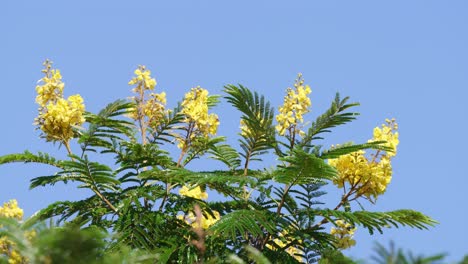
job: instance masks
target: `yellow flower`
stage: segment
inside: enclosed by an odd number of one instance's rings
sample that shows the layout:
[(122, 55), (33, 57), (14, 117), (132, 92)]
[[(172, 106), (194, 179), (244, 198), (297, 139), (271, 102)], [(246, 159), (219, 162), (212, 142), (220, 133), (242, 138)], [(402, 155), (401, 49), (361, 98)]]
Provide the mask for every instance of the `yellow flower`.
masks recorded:
[(146, 69), (146, 67), (140, 65), (134, 72), (135, 76), (130, 80), (128, 84), (131, 85), (137, 85), (137, 86), (134, 90), (134, 92), (137, 92), (141, 90), (153, 90), (155, 87), (157, 83), (155, 79), (151, 77), (151, 71)]
[(45, 68), (43, 71), (46, 76), (40, 80), (43, 84), (36, 87), (37, 94), (36, 101), (40, 106), (39, 109), (39, 114), (37, 118), (35, 118), (35, 123), (42, 131), (47, 141), (59, 141), (66, 142), (74, 136), (72, 128), (83, 124), (85, 120), (83, 116), (85, 109), (81, 95), (71, 95), (66, 101), (63, 96), (64, 83), (60, 81), (62, 77), (59, 70), (51, 69), (51, 62), (47, 60), (44, 64)]
[(376, 127), (373, 132), (373, 139), (369, 140), (369, 142), (378, 141), (384, 141), (388, 142), (384, 145), (388, 147), (393, 150), (392, 151), (387, 153), (388, 156), (392, 157), (396, 155), (397, 147), (399, 143), (399, 133), (395, 131), (398, 129), (398, 124), (396, 123), (394, 118), (392, 119), (386, 119), (386, 124), (382, 124), (382, 128)]
[(165, 117), (169, 111), (170, 110), (165, 110), (166, 99), (166, 95), (165, 92), (163, 92), (159, 94), (153, 93), (150, 94), (150, 98), (143, 106), (143, 112), (147, 119), (147, 122), (148, 126), (155, 129), (156, 128), (163, 123)]
[[(218, 211), (212, 210), (214, 217), (207, 213), (202, 214), (201, 223), (201, 228), (206, 229), (215, 224), (220, 219), (220, 215)], [(185, 217), (181, 215), (178, 216), (179, 219), (183, 219), (184, 220), (194, 228), (199, 228), (196, 217), (193, 213), (194, 212), (189, 212)]]
[(45, 77), (39, 80), (40, 84), (36, 86), (36, 90), (37, 94), (36, 101), (40, 106), (42, 108), (46, 106), (50, 102), (55, 102), (62, 97), (64, 88), (64, 84), (62, 81), (62, 77), (60, 71), (56, 69), (52, 69), (52, 62), (47, 59), (44, 63), (45, 69), (41, 72), (45, 72)]
[(131, 98), (135, 103), (135, 107), (130, 112), (127, 116), (139, 122), (142, 133), (145, 133), (147, 127), (157, 130), (163, 123), (167, 114), (171, 111), (165, 109), (166, 101), (166, 92), (156, 93), (150, 93), (148, 98), (145, 92), (154, 89), (157, 83), (155, 79), (151, 77), (151, 71), (144, 66), (140, 66), (134, 71), (135, 75), (130, 81), (128, 85), (135, 85), (137, 86), (131, 90), (137, 95)]
[(277, 123), (278, 123), (275, 127), (280, 135), (285, 135), (286, 131), (290, 129), (293, 129), (292, 133), (303, 135), (304, 133), (301, 129), (297, 127), (300, 123), (303, 123), (303, 115), (309, 112), (309, 109), (311, 105), (311, 101), (308, 96), (311, 92), (310, 86), (304, 85), (304, 81), (302, 78), (302, 74), (298, 74), (298, 77), (294, 85), (294, 89), (287, 88), (287, 93), (284, 99), (283, 105), (279, 109), (279, 113), (276, 117)]
[(330, 233), (332, 235), (334, 235), (337, 240), (335, 246), (340, 249), (346, 249), (351, 247), (355, 245), (356, 241), (352, 238), (357, 228), (352, 226), (350, 223), (347, 223), (342, 220), (337, 220), (333, 223), (335, 223), (335, 227), (332, 227)]
[(190, 188), (184, 185), (179, 191), (179, 194), (182, 195), (202, 200), (206, 200), (208, 199), (208, 195), (206, 192), (202, 191), (200, 186), (197, 186), (193, 188)]
[(23, 217), (23, 211), (22, 209), (18, 207), (18, 205), (17, 201), (13, 199), (3, 204), (3, 207), (0, 207), (0, 215), (1, 217), (14, 218), (18, 220), (21, 220)]
[(51, 102), (44, 107), (44, 112), (39, 115), (36, 119), (36, 123), (44, 133), (47, 141), (60, 141), (65, 142), (74, 137), (73, 127), (77, 127), (84, 123), (85, 119), (83, 115), (85, 110), (82, 97), (79, 95), (73, 95), (66, 100), (60, 97), (55, 103)]
[(357, 195), (363, 195), (370, 199), (375, 198), (384, 193), (392, 178), (392, 173), (391, 158), (396, 155), (396, 150), (398, 143), (398, 132), (394, 132), (398, 127), (394, 120), (391, 121), (387, 119), (387, 125), (383, 125), (382, 128), (374, 128), (374, 137), (368, 142), (379, 141), (387, 141), (386, 146), (390, 147), (393, 151), (391, 152), (377, 151), (377, 153), (372, 155), (370, 159), (365, 156), (366, 152), (362, 150), (341, 156), (335, 159), (328, 160), (328, 163), (337, 169), (339, 177), (334, 180), (334, 184), (341, 188), (347, 183), (356, 190)]
[(208, 100), (209, 98), (207, 90), (199, 87), (192, 88), (190, 92), (186, 93), (183, 101), (181, 105), (182, 107), (181, 113), (186, 117), (182, 122), (189, 124), (188, 134), (186, 138), (180, 136), (176, 138), (179, 142), (178, 147), (182, 149), (186, 148), (189, 143), (196, 137), (200, 136), (203, 137), (208, 137), (217, 133), (217, 129), (219, 125), (219, 120), (217, 114), (209, 114)]

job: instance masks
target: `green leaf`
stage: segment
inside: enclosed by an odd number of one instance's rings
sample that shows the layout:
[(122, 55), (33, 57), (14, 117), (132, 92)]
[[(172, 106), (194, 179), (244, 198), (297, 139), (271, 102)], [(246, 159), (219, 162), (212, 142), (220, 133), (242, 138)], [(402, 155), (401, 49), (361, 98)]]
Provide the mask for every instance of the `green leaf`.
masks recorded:
[(297, 148), (292, 151), (290, 155), (279, 159), (284, 161), (286, 165), (280, 165), (278, 169), (273, 172), (274, 180), (278, 182), (290, 185), (314, 183), (324, 179), (330, 180), (336, 177), (337, 175), (336, 169), (329, 165), (322, 159), (317, 157), (313, 154), (310, 154), (300, 149)]
[(274, 233), (276, 231), (275, 226), (276, 226), (275, 222), (271, 220), (271, 212), (266, 211), (252, 210), (241, 209), (227, 214), (225, 215), (218, 221), (212, 226), (208, 229), (216, 235), (228, 238), (230, 237), (232, 241), (236, 241), (238, 236), (243, 236), (247, 233), (253, 236), (257, 237), (261, 237), (265, 236), (264, 230), (270, 233)]
[(38, 187), (38, 186), (53, 185), (58, 182), (77, 181), (85, 184), (84, 187), (103, 191), (104, 190), (116, 190), (116, 189), (120, 183), (115, 177), (111, 169), (107, 166), (96, 162), (90, 162), (86, 156), (82, 159), (77, 156), (71, 155), (73, 160), (69, 161), (62, 161), (63, 170), (51, 176), (34, 177), (31, 181), (30, 189)]
[(353, 225), (359, 225), (368, 229), (369, 233), (372, 234), (377, 230), (381, 233), (383, 228), (389, 228), (393, 226), (397, 228), (400, 226), (407, 226), (419, 229), (428, 229), (428, 227), (433, 226), (438, 223), (438, 222), (419, 212), (412, 210), (405, 209), (387, 212), (378, 212), (360, 211), (348, 212), (326, 209), (321, 210), (317, 210), (317, 214), (322, 216), (332, 222), (337, 219), (340, 219)]
[(376, 142), (372, 142), (360, 144), (353, 145), (355, 144), (346, 144), (334, 147), (328, 150), (323, 151), (321, 155), (320, 154), (320, 158), (325, 159), (332, 159), (340, 157), (340, 156), (355, 152), (361, 150), (369, 149), (373, 149), (387, 151), (392, 151), (392, 149), (385, 146), (386, 141), (374, 141)]
[(151, 134), (150, 142), (155, 143), (160, 143), (164, 142), (169, 143), (173, 143), (174, 133), (173, 135), (173, 130), (178, 129), (177, 125), (181, 123), (184, 118), (184, 114), (180, 113), (182, 109), (180, 101), (175, 108), (167, 112), (163, 119), (158, 127), (154, 129), (148, 128)]
[(33, 154), (29, 151), (25, 151), (24, 153), (11, 154), (5, 155), (0, 157), (0, 165), (3, 164), (19, 162), (29, 163), (31, 162), (50, 165), (59, 168), (64, 168), (63, 161), (55, 159), (48, 154), (46, 153), (38, 152), (38, 154)]
[(342, 101), (338, 93), (337, 93), (333, 102), (329, 109), (323, 114), (318, 117), (311, 125), (306, 134), (303, 138), (299, 145), (301, 147), (306, 147), (310, 146), (312, 140), (324, 139), (318, 135), (324, 133), (331, 132), (331, 128), (347, 123), (355, 119), (358, 113), (350, 112), (343, 112), (347, 109), (359, 105), (359, 103), (352, 103), (346, 104), (350, 97), (345, 97)]
[(244, 152), (242, 155), (246, 160), (247, 165), (251, 158), (264, 154), (268, 150), (273, 148), (276, 149), (275, 130), (273, 125), (274, 113), (274, 109), (267, 100), (256, 92), (252, 93), (248, 88), (241, 86), (227, 85), (224, 90), (228, 95), (224, 98), (242, 113), (241, 119), (247, 127), (249, 132), (241, 134), (242, 138), (240, 141), (240, 145)]
[(213, 155), (209, 157), (211, 158), (222, 162), (226, 165), (227, 165), (229, 169), (234, 170), (240, 166), (241, 162), (239, 154), (236, 150), (229, 145), (225, 144), (221, 145), (215, 145), (207, 152)]
[(95, 147), (107, 148), (113, 144), (109, 143), (111, 139), (122, 139), (123, 134), (124, 135), (132, 138), (134, 126), (132, 122), (115, 118), (131, 112), (134, 107), (134, 103), (123, 100), (118, 100), (109, 104), (96, 115), (88, 112), (85, 115), (86, 121), (90, 124), (87, 130), (81, 132), (79, 140), (83, 152), (82, 157), (86, 151), (96, 151)]

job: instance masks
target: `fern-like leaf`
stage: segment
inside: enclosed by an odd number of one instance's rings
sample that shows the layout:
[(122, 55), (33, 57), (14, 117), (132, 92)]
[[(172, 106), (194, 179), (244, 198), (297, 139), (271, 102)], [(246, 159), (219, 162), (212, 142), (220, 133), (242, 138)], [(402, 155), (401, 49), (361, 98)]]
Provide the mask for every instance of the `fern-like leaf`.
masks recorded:
[(345, 144), (340, 146), (334, 147), (328, 150), (323, 151), (320, 155), (320, 158), (325, 159), (332, 159), (337, 158), (340, 156), (355, 152), (360, 150), (371, 149), (387, 151), (392, 151), (392, 149), (385, 146), (386, 141), (374, 141), (376, 142), (372, 142), (360, 144)]
[(267, 100), (256, 92), (252, 93), (248, 88), (241, 86), (227, 85), (224, 90), (228, 95), (224, 98), (242, 113), (242, 117), (243, 123), (248, 127), (247, 132), (241, 133), (242, 139), (239, 141), (244, 152), (242, 155), (246, 160), (246, 166), (252, 158), (263, 154), (268, 150), (276, 147), (275, 132), (273, 125), (274, 109)]
[(344, 112), (349, 108), (360, 105), (357, 103), (347, 103), (350, 97), (346, 97), (341, 100), (339, 94), (337, 93), (333, 102), (329, 109), (323, 114), (318, 117), (315, 122), (312, 123), (306, 134), (303, 138), (299, 145), (299, 146), (304, 147), (308, 147), (311, 143), (312, 140), (323, 139), (320, 134), (328, 132), (331, 132), (331, 128), (344, 124), (351, 121), (355, 119), (358, 113), (350, 112)]
[(33, 154), (29, 151), (25, 151), (24, 153), (9, 154), (0, 157), (0, 165), (3, 164), (19, 162), (28, 163), (37, 163), (49, 165), (59, 168), (64, 168), (63, 161), (55, 159), (48, 154), (46, 153), (38, 152), (38, 154)]
[(221, 161), (223, 163), (228, 166), (229, 169), (234, 170), (238, 168), (240, 166), (241, 162), (239, 154), (236, 150), (229, 145), (225, 144), (221, 145), (215, 145), (207, 152), (211, 154), (210, 158)]
[(242, 209), (226, 214), (209, 229), (211, 231), (216, 235), (222, 236), (227, 238), (231, 238), (234, 242), (238, 236), (242, 236), (247, 233), (255, 237), (264, 237), (264, 229), (270, 233), (274, 233), (276, 224), (269, 215), (271, 214), (271, 212), (255, 210), (250, 210)]
[(96, 151), (95, 147), (100, 147), (107, 148), (111, 144), (109, 139), (121, 139), (121, 135), (125, 135), (129, 137), (133, 136), (133, 123), (128, 121), (123, 120), (116, 118), (131, 112), (134, 107), (134, 103), (123, 100), (118, 100), (109, 104), (97, 114), (87, 113), (85, 115), (86, 121), (90, 124), (87, 130), (81, 132), (79, 142), (81, 146), (83, 153), (87, 151)]
[(336, 177), (336, 169), (329, 165), (322, 159), (297, 148), (291, 152), (291, 155), (280, 159), (289, 165), (281, 165), (277, 170), (273, 172), (274, 180), (278, 182), (290, 185), (314, 183), (320, 180), (326, 179), (330, 180)]
[(345, 221), (354, 225), (360, 225), (368, 229), (369, 233), (373, 234), (376, 230), (383, 234), (382, 227), (389, 227), (393, 226), (397, 228), (400, 226), (407, 226), (420, 229), (426, 229), (431, 226), (434, 226), (438, 222), (417, 211), (405, 209), (388, 212), (378, 212), (360, 211), (348, 212), (326, 209), (321, 210), (317, 210), (317, 214), (322, 216), (332, 222), (335, 219), (340, 219)]

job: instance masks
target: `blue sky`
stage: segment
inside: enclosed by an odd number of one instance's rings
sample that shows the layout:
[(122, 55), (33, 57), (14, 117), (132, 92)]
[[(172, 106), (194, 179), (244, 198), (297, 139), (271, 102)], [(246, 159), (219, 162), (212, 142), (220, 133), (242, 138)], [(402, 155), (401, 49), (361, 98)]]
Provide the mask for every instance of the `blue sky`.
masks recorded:
[[(387, 230), (384, 235), (369, 236), (365, 230), (357, 231), (357, 246), (345, 253), (360, 258), (367, 258), (375, 240), (385, 243), (392, 239), (400, 246), (421, 254), (450, 253), (448, 260), (458, 260), (468, 252), (466, 241), (468, 230), (464, 225), (468, 216), (467, 199), (468, 176), (465, 169), (466, 129), (468, 70), (468, 3), (464, 1), (403, 0), (385, 1), (308, 1), (73, 1), (1, 1), (0, 6), (0, 77), (1, 83), (0, 111), (4, 113), (2, 129), (0, 133), (0, 155), (28, 150), (52, 152), (60, 156), (64, 151), (41, 141), (32, 123), (37, 113), (34, 90), (44, 59), (50, 58), (62, 72), (66, 84), (65, 96), (81, 93), (89, 111), (96, 111), (112, 100), (130, 96), (130, 88), (127, 84), (138, 64), (143, 64), (152, 70), (158, 81), (157, 89), (167, 91), (169, 104), (175, 104), (189, 88), (199, 85), (219, 94), (225, 84), (240, 83), (267, 96), (275, 106), (281, 105), (284, 89), (292, 84), (298, 72), (302, 72), (306, 81), (312, 88), (312, 111), (309, 115), (310, 121), (326, 109), (336, 92), (361, 103), (359, 119), (350, 125), (336, 129), (324, 143), (331, 144), (349, 141), (363, 142), (372, 136), (372, 128), (379, 125), (388, 117), (396, 117), (400, 127), (400, 141), (399, 152), (393, 163), (394, 176), (386, 194), (373, 206), (367, 205), (365, 209), (378, 211), (405, 208), (420, 210), (439, 221), (440, 225), (428, 231), (411, 230), (406, 228)], [(23, 164), (0, 166), (0, 202), (16, 197), (28, 216), (55, 200), (74, 200), (89, 194), (77, 191), (70, 185), (28, 190), (29, 179), (53, 172), (47, 167), (31, 164)], [(224, 104), (216, 109), (222, 123), (219, 133), (235, 140), (238, 123), (231, 120), (238, 115)], [(339, 194), (331, 192), (327, 197), (332, 204)]]

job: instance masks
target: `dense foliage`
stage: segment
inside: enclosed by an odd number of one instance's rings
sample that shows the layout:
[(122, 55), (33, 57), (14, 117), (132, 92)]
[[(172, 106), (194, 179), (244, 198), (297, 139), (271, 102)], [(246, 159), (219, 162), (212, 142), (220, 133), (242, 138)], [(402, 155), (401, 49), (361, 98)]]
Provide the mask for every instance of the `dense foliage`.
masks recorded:
[[(69, 159), (61, 160), (44, 153), (25, 152), (0, 156), (0, 164), (16, 162), (32, 162), (46, 164), (57, 168), (56, 174), (32, 178), (30, 187), (51, 186), (59, 182), (78, 182), (78, 187), (91, 190), (94, 195), (79, 201), (57, 201), (22, 222), (3, 219), (0, 253), (12, 263), (91, 263), (68, 247), (65, 237), (73, 237), (91, 258), (101, 263), (124, 259), (129, 263), (224, 263), (273, 262), (281, 263), (316, 262), (323, 256), (322, 263), (326, 263), (328, 256), (339, 255), (339, 250), (354, 246), (353, 232), (358, 228), (367, 229), (371, 234), (387, 228), (405, 226), (424, 229), (435, 224), (434, 220), (417, 211), (406, 209), (387, 212), (364, 211), (362, 201), (377, 202), (378, 196), (384, 193), (392, 177), (391, 159), (396, 155), (398, 142), (397, 124), (393, 118), (374, 130), (372, 139), (358, 144), (346, 143), (324, 148), (319, 143), (332, 128), (352, 122), (359, 115), (351, 110), (358, 104), (336, 95), (329, 109), (312, 122), (303, 122), (311, 106), (311, 89), (299, 75), (293, 87), (288, 89), (277, 114), (266, 98), (240, 85), (225, 85), (223, 99), (241, 113), (238, 147), (227, 144), (225, 137), (215, 135), (220, 122), (218, 116), (210, 111), (222, 99), (199, 87), (192, 88), (174, 109), (167, 109), (165, 92), (153, 93), (157, 83), (148, 69), (140, 65), (130, 83), (134, 95), (131, 99), (112, 102), (98, 113), (87, 112), (80, 94), (64, 98), (64, 85), (60, 71), (52, 68), (51, 62), (45, 61), (44, 76), (36, 88), (39, 113), (35, 122), (44, 139), (65, 146)], [(338, 204), (330, 209), (323, 206), (324, 186), (331, 183), (344, 192)], [(188, 170), (187, 166), (192, 160), (207, 157), (205, 171)], [(265, 158), (272, 159), (273, 154), (278, 162), (274, 167), (257, 169), (251, 165)], [(178, 148), (177, 158), (173, 159), (166, 146), (174, 143)], [(209, 169), (216, 160), (225, 166), (224, 170)], [(0, 216), (11, 217), (17, 216), (0, 211)], [(101, 163), (111, 158), (115, 161), (110, 164)], [(70, 252), (66, 257), (56, 252)], [(46, 220), (54, 221), (52, 225), (45, 225)], [(208, 200), (208, 193), (217, 198)], [(79, 144), (70, 144), (75, 138)]]

